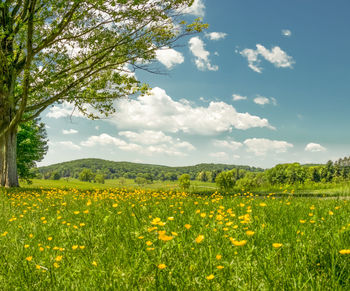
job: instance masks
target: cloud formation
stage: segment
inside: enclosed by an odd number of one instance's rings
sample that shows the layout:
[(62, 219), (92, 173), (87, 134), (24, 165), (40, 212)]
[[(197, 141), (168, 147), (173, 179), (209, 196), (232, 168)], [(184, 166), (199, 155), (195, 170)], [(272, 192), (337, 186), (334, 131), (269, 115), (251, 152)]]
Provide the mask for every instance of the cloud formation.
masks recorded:
[(220, 140), (214, 140), (213, 142), (214, 146), (224, 148), (226, 148), (232, 151), (234, 151), (240, 148), (243, 144), (239, 142), (234, 141)]
[(62, 130), (62, 133), (66, 135), (73, 134), (79, 133), (78, 132), (78, 131), (74, 129), (70, 129), (68, 130)]
[(66, 149), (75, 150), (80, 150), (81, 148), (81, 147), (75, 144), (71, 141), (60, 141), (62, 142), (58, 142), (58, 145), (65, 147)]
[(257, 156), (264, 156), (269, 152), (279, 153), (283, 153), (287, 151), (288, 149), (293, 147), (293, 144), (289, 143), (285, 141), (270, 140), (265, 138), (253, 138), (251, 139), (247, 139), (243, 142), (244, 144), (247, 148), (247, 152), (251, 152), (255, 154)]
[(282, 35), (288, 37), (290, 37), (292, 34), (291, 30), (287, 29), (282, 29), (284, 30), (281, 30)]
[(202, 0), (194, 0), (194, 1), (191, 7), (187, 7), (181, 10), (182, 13), (194, 15), (200, 17), (204, 17), (205, 15), (205, 6)]
[(248, 113), (243, 113), (237, 112), (233, 106), (223, 102), (210, 102), (207, 107), (198, 106), (198, 107), (192, 105), (188, 102), (182, 102), (174, 101), (162, 88), (156, 87), (151, 90), (150, 94), (136, 99), (121, 99), (116, 101), (116, 113), (108, 120), (115, 124), (118, 128), (123, 129), (151, 130), (167, 132), (181, 132), (204, 135), (211, 135), (220, 133), (230, 131), (234, 128), (244, 130), (257, 127), (274, 129), (269, 123), (267, 119), (252, 115)]
[(326, 151), (326, 148), (320, 145), (321, 144), (314, 143), (311, 143), (307, 144), (304, 150), (310, 152), (322, 152)]
[(211, 40), (217, 41), (216, 40), (224, 39), (227, 35), (227, 33), (221, 32), (212, 32), (210, 33), (206, 33), (205, 36)]
[(271, 63), (278, 68), (292, 68), (295, 62), (291, 56), (287, 55), (287, 53), (283, 51), (280, 47), (276, 46), (269, 50), (260, 44), (256, 44), (256, 50), (247, 48), (241, 51), (240, 54), (247, 59), (249, 68), (250, 68), (256, 72), (262, 73), (262, 68), (260, 65), (261, 61), (260, 56), (264, 58), (267, 61)]
[(272, 104), (275, 106), (277, 105), (277, 101), (276, 99), (272, 97), (268, 98), (263, 96), (259, 96), (253, 99), (254, 103), (258, 104), (259, 105)]
[(205, 45), (203, 41), (198, 37), (192, 37), (189, 41), (189, 48), (192, 53), (195, 57), (195, 63), (198, 69), (203, 71), (208, 70), (212, 71), (216, 71), (220, 68), (216, 65), (211, 65), (209, 58), (210, 54), (210, 52), (205, 49)]
[(233, 97), (233, 101), (245, 100), (248, 98), (246, 96), (242, 96), (237, 94), (233, 94), (232, 97)]
[(159, 62), (160, 62), (169, 69), (173, 68), (175, 65), (180, 64), (184, 62), (184, 58), (182, 54), (179, 52), (173, 49), (169, 48), (163, 48), (156, 51), (156, 57)]

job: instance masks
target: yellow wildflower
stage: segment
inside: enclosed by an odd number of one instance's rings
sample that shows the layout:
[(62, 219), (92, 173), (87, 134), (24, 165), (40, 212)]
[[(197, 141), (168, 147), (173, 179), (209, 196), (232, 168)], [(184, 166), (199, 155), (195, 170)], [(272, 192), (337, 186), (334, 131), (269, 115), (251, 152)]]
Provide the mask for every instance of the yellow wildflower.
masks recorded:
[(195, 239), (196, 243), (201, 243), (204, 239), (204, 235), (200, 235)]
[(274, 243), (271, 245), (275, 248), (279, 248), (283, 246), (283, 244), (281, 243)]
[(215, 278), (216, 277), (212, 274), (206, 277), (207, 280), (211, 280)]
[(159, 264), (158, 267), (160, 269), (165, 269), (167, 266), (164, 264)]
[(350, 254), (350, 249), (342, 249), (344, 250), (340, 250), (339, 253), (343, 255), (346, 254)]

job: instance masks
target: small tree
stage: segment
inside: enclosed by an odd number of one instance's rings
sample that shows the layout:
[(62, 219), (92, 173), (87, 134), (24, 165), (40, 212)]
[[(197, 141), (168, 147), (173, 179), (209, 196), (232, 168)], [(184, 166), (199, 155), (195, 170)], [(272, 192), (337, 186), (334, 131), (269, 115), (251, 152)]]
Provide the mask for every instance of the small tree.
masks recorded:
[(104, 184), (105, 182), (105, 178), (103, 174), (96, 174), (95, 178), (94, 179), (95, 182), (97, 183)]
[(179, 183), (180, 187), (184, 189), (184, 190), (188, 190), (190, 186), (190, 175), (188, 174), (182, 174), (179, 178)]
[(232, 189), (235, 186), (236, 180), (235, 176), (233, 170), (229, 171), (222, 172), (216, 176), (216, 180), (215, 180), (217, 185), (221, 190), (228, 191)]
[(53, 171), (55, 172), (52, 172), (51, 177), (52, 180), (59, 180), (61, 178), (61, 174), (57, 171)]
[(79, 180), (81, 181), (90, 182), (94, 179), (95, 176), (93, 172), (89, 169), (84, 169), (80, 172), (79, 176)]
[(138, 177), (135, 178), (135, 183), (139, 185), (140, 186), (145, 185), (147, 183), (147, 179), (143, 177), (138, 176)]

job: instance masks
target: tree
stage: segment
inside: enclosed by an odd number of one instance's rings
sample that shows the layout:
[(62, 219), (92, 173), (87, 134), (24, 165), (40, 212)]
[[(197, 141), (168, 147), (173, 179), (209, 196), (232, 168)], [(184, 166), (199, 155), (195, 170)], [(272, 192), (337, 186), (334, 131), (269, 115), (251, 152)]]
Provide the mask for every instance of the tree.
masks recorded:
[(91, 170), (92, 169), (84, 169), (80, 172), (79, 176), (79, 180), (81, 181), (90, 182), (94, 179), (95, 175)]
[(236, 175), (235, 177), (236, 172), (233, 170), (229, 170), (231, 171), (226, 171), (222, 172), (216, 176), (216, 180), (215, 180), (217, 185), (221, 190), (228, 191), (234, 187), (236, 182)]
[(94, 181), (97, 183), (104, 184), (105, 182), (105, 178), (103, 174), (96, 174), (95, 178), (94, 176)]
[(42, 160), (48, 149), (47, 142), (47, 136), (45, 126), (43, 123), (39, 123), (40, 121), (39, 119), (35, 119), (19, 125), (17, 136), (17, 166), (19, 177), (28, 181), (35, 176), (33, 172), (29, 171), (34, 167), (35, 167), (36, 163)]
[(48, 106), (56, 102), (68, 102), (83, 114), (91, 118), (97, 118), (99, 114), (107, 115), (113, 112), (113, 102), (115, 98), (146, 92), (147, 87), (136, 79), (132, 72), (139, 68), (154, 72), (151, 65), (158, 49), (172, 47), (180, 37), (201, 31), (208, 26), (198, 19), (188, 25), (181, 16), (181, 11), (192, 5), (193, 0), (106, 0), (102, 1), (90, 0), (8, 0), (0, 2), (0, 171), (0, 186), (18, 186), (18, 178), (16, 164), (16, 140), (19, 123), (37, 118)]
[(184, 189), (184, 190), (188, 190), (190, 186), (190, 175), (188, 174), (182, 174), (179, 178), (179, 183), (180, 187)]
[(61, 174), (57, 171), (56, 171), (52, 172), (52, 173), (50, 177), (52, 180), (59, 180), (61, 178)]

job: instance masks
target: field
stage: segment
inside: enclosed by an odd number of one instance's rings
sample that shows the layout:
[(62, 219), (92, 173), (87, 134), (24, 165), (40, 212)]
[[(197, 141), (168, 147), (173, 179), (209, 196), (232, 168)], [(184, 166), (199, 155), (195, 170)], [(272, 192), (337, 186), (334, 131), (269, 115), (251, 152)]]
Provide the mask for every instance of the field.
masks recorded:
[(128, 290), (196, 290), (200, 287), (204, 290), (350, 290), (350, 200), (336, 199), (296, 198), (291, 195), (278, 199), (272, 194), (261, 197), (248, 192), (229, 196), (222, 196), (216, 192), (211, 195), (195, 195), (174, 191), (144, 190), (140, 189), (130, 190), (118, 188), (88, 190), (83, 188), (64, 189), (52, 188), (48, 190), (33, 188), (0, 193), (0, 205), (2, 214), (0, 220), (0, 289), (52, 289), (56, 290), (71, 289), (88, 290), (105, 289)]

